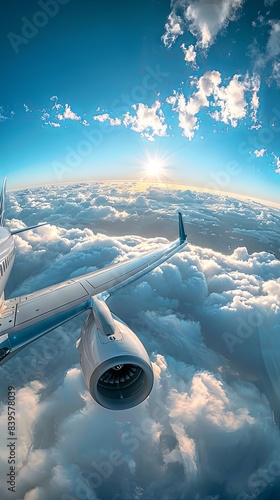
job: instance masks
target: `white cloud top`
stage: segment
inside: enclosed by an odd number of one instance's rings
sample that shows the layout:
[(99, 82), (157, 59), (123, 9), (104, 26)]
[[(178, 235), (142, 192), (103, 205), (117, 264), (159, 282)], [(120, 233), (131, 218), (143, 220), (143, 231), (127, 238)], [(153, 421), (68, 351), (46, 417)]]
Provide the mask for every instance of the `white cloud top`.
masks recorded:
[(13, 112), (15, 111), (11, 111), (9, 114), (9, 117), (7, 114), (4, 110), (4, 109), (1, 105), (0, 108), (0, 122), (5, 122), (7, 120), (12, 119), (15, 113)]
[(278, 174), (280, 174), (280, 157), (279, 157), (273, 153), (272, 154), (274, 157), (275, 162), (276, 166), (276, 168), (275, 172)]
[(280, 21), (276, 20), (278, 21), (271, 21), (271, 29), (268, 40), (266, 50), (267, 48), (267, 55), (268, 59), (272, 59), (280, 54)]
[(277, 87), (280, 88), (280, 61), (274, 61), (272, 68), (272, 76), (271, 74), (272, 79), (276, 82)]
[(215, 0), (211, 2), (208, 0), (177, 0), (172, 3), (172, 10), (165, 27), (166, 31), (162, 39), (164, 43), (167, 47), (171, 47), (179, 35), (180, 35), (188, 29), (197, 40), (197, 44), (203, 49), (207, 49), (213, 44), (218, 33), (227, 26), (229, 22), (236, 19), (238, 10), (241, 6), (244, 0)]
[(199, 129), (199, 123), (197, 115), (201, 109), (212, 107), (220, 108), (213, 111), (209, 111), (209, 115), (215, 120), (236, 127), (239, 121), (247, 116), (248, 108), (248, 103), (246, 99), (246, 93), (252, 93), (252, 97), (250, 102), (251, 110), (251, 118), (254, 125), (257, 121), (256, 114), (259, 104), (259, 100), (257, 94), (259, 87), (259, 83), (255, 76), (251, 77), (247, 74), (243, 77), (237, 74), (233, 76), (227, 86), (221, 86), (222, 80), (220, 72), (214, 70), (208, 71), (198, 79), (192, 79), (191, 85), (197, 87), (198, 91), (193, 94), (187, 101), (182, 92), (174, 91), (174, 95), (167, 98), (167, 102), (172, 105), (172, 109), (178, 112), (179, 120), (179, 125), (183, 130), (183, 134), (190, 140), (193, 138), (195, 130)]
[(119, 126), (123, 123), (122, 122), (119, 118), (111, 118), (108, 113), (106, 113), (102, 114), (93, 116), (93, 119), (102, 123), (106, 121), (109, 121), (110, 126)]
[(156, 136), (163, 137), (167, 135), (167, 126), (165, 123), (165, 117), (161, 109), (161, 104), (158, 100), (150, 107), (142, 103), (135, 104), (131, 107), (135, 110), (135, 114), (133, 116), (129, 111), (124, 115), (123, 124), (127, 127), (129, 126), (133, 130), (140, 133), (142, 137), (146, 138), (150, 141), (154, 141)]
[(256, 45), (253, 51), (254, 55), (255, 65), (258, 71), (262, 70), (268, 63), (271, 63), (272, 68), (270, 76), (267, 80), (267, 83), (270, 84), (272, 80), (275, 80), (277, 86), (280, 86), (280, 64), (279, 60), (280, 50), (280, 20), (269, 20), (267, 21), (263, 18), (261, 21), (261, 25), (269, 26), (269, 30), (267, 43), (264, 51), (261, 51)]
[(267, 151), (267, 150), (263, 148), (259, 150), (255, 150), (254, 153), (257, 158), (261, 157), (265, 156), (264, 155)]
[(65, 109), (63, 113), (61, 114), (60, 112), (57, 116), (57, 118), (60, 120), (73, 120), (80, 121), (81, 117), (77, 115), (72, 111), (70, 106), (69, 104), (65, 104)]
[(175, 8), (170, 14), (168, 17), (167, 24), (166, 22), (165, 27), (166, 31), (162, 38), (162, 39), (164, 43), (167, 47), (171, 47), (177, 38), (184, 33), (184, 32), (182, 28), (183, 23), (181, 18), (175, 14)]
[(193, 45), (191, 45), (188, 47), (185, 46), (185, 44), (182, 44), (181, 47), (183, 51), (184, 55), (184, 60), (188, 63), (192, 63), (192, 66), (196, 67), (196, 55), (197, 55)]

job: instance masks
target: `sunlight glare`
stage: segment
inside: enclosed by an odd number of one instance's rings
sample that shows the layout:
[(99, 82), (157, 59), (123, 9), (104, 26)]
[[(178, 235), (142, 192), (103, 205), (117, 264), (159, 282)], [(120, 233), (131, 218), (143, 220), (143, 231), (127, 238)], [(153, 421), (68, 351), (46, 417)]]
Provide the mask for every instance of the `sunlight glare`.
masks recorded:
[(155, 158), (150, 158), (146, 164), (145, 167), (147, 177), (157, 178), (161, 175), (163, 167), (163, 163), (161, 159)]

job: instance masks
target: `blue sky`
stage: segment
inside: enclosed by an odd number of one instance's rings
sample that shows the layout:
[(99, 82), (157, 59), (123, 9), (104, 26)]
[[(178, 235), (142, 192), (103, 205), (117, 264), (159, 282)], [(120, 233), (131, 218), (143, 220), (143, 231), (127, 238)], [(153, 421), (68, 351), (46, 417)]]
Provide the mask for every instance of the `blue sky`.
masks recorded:
[(2, 73), (0, 99), (1, 175), (7, 175), (10, 188), (58, 182), (101, 179), (141, 179), (180, 183), (207, 189), (220, 190), (278, 202), (280, 181), (280, 107), (279, 103), (280, 73), (280, 8), (278, 0), (259, 0), (254, 3), (242, 0), (179, 0), (174, 2), (147, 0), (98, 2), (71, 0), (28, 2), (13, 0), (7, 5), (0, 24)]

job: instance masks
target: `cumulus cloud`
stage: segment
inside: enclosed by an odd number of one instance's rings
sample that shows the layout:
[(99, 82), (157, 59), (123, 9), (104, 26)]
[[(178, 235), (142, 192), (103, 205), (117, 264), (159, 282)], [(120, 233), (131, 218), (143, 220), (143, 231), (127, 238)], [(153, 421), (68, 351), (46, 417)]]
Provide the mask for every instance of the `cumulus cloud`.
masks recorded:
[[(222, 80), (220, 72), (214, 70), (208, 71), (198, 79), (194, 78), (190, 84), (197, 87), (198, 91), (192, 94), (187, 102), (182, 91), (174, 91), (174, 95), (167, 98), (167, 102), (172, 105), (172, 109), (178, 113), (179, 121), (179, 126), (183, 129), (183, 133), (190, 141), (193, 137), (195, 131), (199, 129), (199, 121), (197, 115), (204, 108), (220, 108), (207, 113), (215, 120), (236, 127), (239, 121), (245, 118), (249, 114), (248, 109), (251, 105), (251, 120), (255, 126), (257, 119), (256, 115), (259, 105), (259, 101), (257, 93), (259, 89), (258, 81), (255, 76), (250, 77), (247, 73), (244, 77), (237, 74), (233, 76), (227, 86), (221, 86)], [(247, 96), (248, 94), (252, 96), (248, 107)]]
[(165, 25), (165, 29), (166, 31), (162, 38), (163, 41), (166, 46), (170, 48), (178, 37), (184, 33), (183, 28), (183, 21), (180, 16), (176, 15), (174, 10), (169, 14), (167, 22)]
[(63, 113), (59, 113), (56, 117), (60, 120), (67, 120), (65, 119), (74, 120), (80, 121), (81, 117), (76, 114), (72, 111), (70, 106), (69, 104), (65, 104), (65, 108)]
[(45, 125), (50, 125), (51, 127), (58, 128), (61, 126), (60, 123), (58, 123), (50, 121), (45, 121)]
[(184, 55), (184, 60), (188, 63), (192, 63), (190, 64), (194, 67), (196, 67), (196, 55), (197, 55), (193, 45), (191, 45), (188, 47), (185, 46), (185, 44), (182, 44), (181, 47), (183, 51)]
[(165, 117), (161, 108), (161, 104), (159, 100), (156, 100), (150, 107), (142, 103), (133, 104), (132, 106), (133, 112), (127, 112), (120, 118), (114, 118), (109, 115), (109, 113), (103, 113), (93, 116), (94, 120), (101, 123), (107, 122), (111, 126), (123, 126), (131, 128), (134, 131), (140, 133), (141, 137), (145, 137), (148, 141), (155, 141), (155, 136), (162, 137), (167, 137), (167, 125), (165, 122)]
[(264, 50), (260, 50), (258, 46), (254, 45), (252, 53), (254, 57), (255, 66), (258, 72), (265, 67), (270, 64), (271, 66), (269, 79), (268, 77), (267, 82), (269, 85), (274, 80), (279, 87), (279, 71), (280, 67), (279, 63), (280, 47), (280, 20), (269, 20), (267, 21), (263, 18), (261, 21), (261, 25), (269, 26), (268, 39)]
[(267, 151), (267, 150), (263, 148), (259, 150), (255, 150), (254, 153), (257, 158), (261, 157), (265, 156), (264, 155)]
[(43, 122), (43, 126), (48, 125), (52, 127), (57, 128), (61, 127), (61, 122), (72, 121), (78, 122), (87, 127), (87, 122), (84, 118), (84, 120), (72, 110), (70, 104), (67, 103), (63, 106), (59, 101), (57, 96), (53, 96), (50, 98), (51, 106), (43, 109), (39, 110), (41, 119)]
[(258, 94), (260, 90), (261, 82), (259, 75), (255, 74), (250, 78), (247, 74), (247, 89), (248, 91), (249, 89), (252, 94), (250, 105), (250, 116), (252, 123), (251, 129), (252, 128), (258, 129), (261, 127), (261, 123), (259, 122), (258, 117), (257, 115), (260, 103), (259, 95)]
[(122, 122), (119, 118), (111, 118), (108, 113), (106, 113), (102, 114), (93, 116), (93, 119), (102, 123), (106, 121), (109, 121), (110, 126), (119, 126), (123, 123)]
[(58, 101), (58, 96), (52, 96), (50, 99), (53, 103), (52, 109), (58, 110), (63, 108), (63, 107)]
[(228, 23), (235, 20), (239, 9), (243, 5), (243, 0), (217, 0), (210, 2), (207, 0), (176, 0), (171, 3), (172, 9), (165, 26), (165, 33), (162, 38), (164, 43), (167, 47), (171, 47), (177, 38), (188, 30), (197, 40), (197, 45), (203, 49), (207, 49), (213, 44), (218, 33), (227, 27)]
[(267, 51), (267, 59), (271, 59), (279, 55), (280, 53), (280, 21), (276, 20), (278, 21), (272, 21), (270, 22), (271, 26), (271, 30), (270, 31), (266, 49)]
[[(156, 137), (166, 137), (168, 125), (165, 122), (165, 117), (161, 107), (160, 101), (156, 100), (150, 107), (143, 103), (139, 103), (132, 105), (132, 112), (129, 111), (120, 117), (113, 117), (108, 113), (100, 113), (93, 116), (93, 120), (102, 124), (106, 122), (112, 127), (116, 127), (122, 125), (136, 132), (140, 133), (141, 137), (145, 137), (148, 141), (154, 141)], [(49, 126), (57, 128), (61, 127), (62, 122), (75, 121), (86, 127), (90, 126), (88, 120), (74, 113), (67, 102), (63, 107), (58, 101), (58, 97), (54, 96), (49, 99), (52, 101), (52, 107), (41, 110), (41, 119), (43, 122), (43, 126)]]
[(129, 111), (124, 115), (123, 124), (127, 127), (129, 127), (136, 132), (139, 132), (141, 136), (146, 138), (150, 141), (155, 141), (155, 136), (164, 137), (167, 135), (167, 126), (165, 123), (165, 117), (161, 108), (161, 104), (158, 100), (150, 107), (142, 103), (135, 104), (131, 107), (135, 110), (135, 114), (133, 116)]
[(275, 161), (276, 167), (275, 173), (276, 172), (278, 174), (280, 174), (280, 157), (279, 157), (273, 153), (272, 154), (273, 156)]
[[(0, 416), (1, 436), (6, 436), (7, 416), (7, 385), (14, 384), (17, 390), (18, 457), (17, 496), (28, 500), (58, 498), (111, 498), (113, 494), (125, 498), (221, 498), (228, 500), (254, 497), (256, 480), (265, 474), (271, 481), (264, 483), (263, 495), (279, 494), (279, 474), (270, 474), (279, 463), (279, 429), (273, 420), (280, 416), (279, 369), (280, 262), (270, 250), (279, 248), (279, 211), (262, 205), (204, 193), (151, 187), (139, 192), (131, 182), (123, 185), (95, 183), (40, 188), (9, 193), (8, 217), (14, 228), (41, 220), (58, 220), (57, 226), (46, 226), (17, 236), (17, 252), (11, 287), (15, 294), (48, 285), (47, 279), (67, 279), (75, 273), (101, 267), (147, 251), (166, 241), (163, 236), (176, 237), (176, 213), (178, 206), (185, 208), (187, 228), (193, 242), (185, 250), (132, 286), (112, 296), (108, 302), (111, 310), (129, 324), (147, 348), (152, 361), (155, 375), (155, 386), (147, 401), (130, 410), (114, 413), (99, 407), (90, 397), (83, 382), (75, 343), (86, 315), (69, 322), (22, 351), (8, 363), (0, 367), (2, 404)], [(0, 497), (6, 498), (6, 442), (3, 438), (0, 450)], [(89, 217), (83, 220), (83, 212), (92, 209)], [(255, 230), (255, 234), (246, 238), (247, 230)], [(206, 230), (206, 245), (200, 244)], [(112, 205), (116, 212), (107, 218)], [(153, 237), (148, 239), (150, 223)], [(220, 229), (226, 228), (224, 241)], [(266, 242), (258, 239), (265, 234)], [(234, 227), (244, 232), (233, 232)], [(229, 251), (229, 240), (234, 247)]]
[(243, 119), (246, 115), (247, 111), (247, 104), (245, 96), (246, 84), (245, 82), (240, 82), (240, 75), (235, 75), (229, 83), (227, 87), (220, 88), (217, 92), (216, 103), (222, 110), (218, 111), (217, 110), (210, 114), (215, 120), (224, 122), (226, 124), (230, 124), (234, 127), (236, 127), (239, 120)]
[(6, 112), (2, 106), (0, 106), (0, 122), (5, 122), (7, 120), (12, 119), (15, 113), (13, 112), (15, 111), (12, 111), (9, 113)]
[(280, 89), (280, 62), (278, 61), (274, 61), (272, 68), (272, 72), (271, 77), (276, 83), (277, 87), (279, 87)]

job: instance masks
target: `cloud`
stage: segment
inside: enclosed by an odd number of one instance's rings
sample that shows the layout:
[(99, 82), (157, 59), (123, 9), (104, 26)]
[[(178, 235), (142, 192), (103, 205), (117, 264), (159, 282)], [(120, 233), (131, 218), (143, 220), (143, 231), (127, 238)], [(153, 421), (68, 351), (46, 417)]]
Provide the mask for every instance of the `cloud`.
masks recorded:
[(58, 123), (50, 121), (45, 121), (45, 125), (50, 125), (51, 127), (58, 128), (61, 126), (60, 123)]
[(267, 59), (271, 59), (279, 55), (280, 53), (280, 21), (270, 21), (271, 29), (268, 40), (266, 49), (267, 53)]
[(65, 104), (65, 109), (63, 114), (59, 113), (57, 116), (58, 119), (61, 120), (67, 120), (65, 119), (80, 121), (81, 117), (75, 114), (71, 109), (69, 104)]
[(190, 141), (194, 136), (194, 132), (199, 129), (199, 121), (197, 115), (203, 108), (215, 107), (219, 109), (207, 113), (215, 120), (236, 127), (239, 121), (245, 118), (247, 114), (248, 103), (246, 97), (246, 93), (253, 93), (250, 104), (251, 108), (251, 120), (255, 126), (257, 119), (256, 115), (259, 104), (257, 93), (259, 89), (258, 82), (255, 76), (250, 77), (247, 73), (243, 78), (237, 74), (233, 76), (227, 86), (221, 86), (222, 80), (220, 72), (214, 70), (208, 71), (198, 79), (194, 78), (191, 83), (192, 86), (196, 86), (198, 91), (192, 94), (187, 102), (182, 92), (174, 91), (174, 95), (167, 98), (167, 102), (172, 105), (172, 109), (178, 113), (179, 119), (179, 127), (183, 128), (183, 133)]
[(0, 122), (5, 122), (7, 120), (12, 119), (15, 113), (13, 112), (15, 111), (11, 111), (8, 116), (7, 112), (5, 112), (3, 107), (1, 105), (0, 107)]
[(280, 88), (280, 62), (278, 61), (274, 61), (273, 63), (272, 70), (271, 79), (275, 81), (278, 88)]
[(47, 110), (43, 110), (43, 112), (41, 118), (45, 123), (51, 116), (48, 112)]
[(123, 123), (122, 122), (119, 118), (111, 118), (108, 113), (106, 113), (102, 114), (93, 116), (93, 119), (102, 123), (106, 121), (109, 121), (110, 126), (119, 126)]
[(255, 150), (254, 153), (257, 158), (261, 157), (265, 156), (264, 155), (267, 151), (267, 150), (263, 148), (259, 150)]
[(184, 43), (183, 45), (182, 43), (181, 47), (183, 51), (184, 55), (184, 59), (187, 63), (191, 63), (193, 67), (196, 67), (196, 55), (197, 55), (194, 49), (194, 45), (190, 45), (187, 49)]
[(58, 96), (53, 96), (49, 99), (54, 102), (53, 107), (52, 105), (52, 109), (54, 109), (58, 110), (63, 108), (63, 106), (62, 105), (58, 103)]
[(172, 10), (165, 27), (166, 31), (162, 38), (164, 43), (167, 47), (171, 47), (179, 35), (181, 35), (188, 30), (197, 40), (197, 45), (201, 48), (206, 50), (213, 44), (218, 33), (225, 29), (230, 21), (234, 21), (237, 17), (238, 10), (243, 5), (243, 0), (216, 0), (212, 3), (207, 0), (175, 0), (172, 4)]
[(165, 45), (169, 48), (170, 48), (178, 37), (179, 36), (183, 34), (184, 32), (182, 28), (183, 22), (181, 18), (175, 14), (175, 11), (173, 11), (169, 14), (167, 22), (165, 26), (166, 31), (162, 38), (163, 41)]
[(252, 96), (250, 104), (250, 107), (251, 111), (250, 116), (252, 123), (251, 129), (252, 128), (258, 129), (261, 127), (261, 123), (259, 122), (257, 114), (259, 109), (260, 101), (258, 94), (260, 90), (261, 82), (260, 78), (257, 74), (253, 74), (253, 75), (250, 79), (247, 75), (247, 90), (249, 90), (252, 92)]
[(259, 72), (265, 68), (271, 62), (271, 71), (270, 75), (267, 80), (269, 86), (274, 79), (276, 82), (277, 86), (279, 86), (279, 62), (278, 57), (280, 53), (280, 20), (270, 20), (266, 21), (263, 17), (261, 20), (261, 26), (265, 25), (269, 27), (268, 39), (266, 45), (265, 50), (260, 50), (257, 45), (251, 47), (256, 69)]
[(129, 127), (136, 132), (140, 133), (141, 136), (146, 138), (150, 141), (154, 141), (156, 136), (163, 137), (167, 137), (167, 126), (165, 123), (165, 118), (163, 113), (161, 109), (161, 104), (158, 100), (150, 107), (142, 103), (135, 104), (131, 107), (135, 110), (135, 114), (133, 115), (129, 112), (125, 113), (123, 123), (126, 127)]
[(247, 104), (245, 96), (246, 82), (240, 82), (241, 75), (235, 75), (229, 83), (227, 87), (222, 87), (217, 89), (215, 99), (215, 105), (222, 109), (209, 114), (209, 115), (217, 121), (220, 121), (226, 124), (231, 124), (232, 127), (236, 127), (239, 120), (243, 119), (247, 113)]
[[(270, 474), (279, 462), (280, 432), (274, 421), (280, 408), (279, 377), (280, 262), (269, 250), (272, 241), (276, 250), (279, 246), (279, 211), (254, 202), (243, 202), (230, 197), (219, 197), (206, 193), (152, 187), (137, 192), (133, 183), (119, 184), (85, 183), (66, 186), (52, 186), (10, 193), (7, 214), (15, 228), (45, 220), (58, 222), (17, 236), (17, 255), (11, 280), (16, 294), (46, 285), (52, 280), (68, 279), (78, 271), (86, 271), (139, 255), (166, 241), (165, 236), (176, 237), (176, 213), (178, 206), (187, 208), (185, 218), (192, 244), (144, 278), (108, 299), (110, 308), (136, 332), (151, 356), (155, 375), (155, 386), (148, 400), (136, 408), (122, 412), (113, 413), (98, 406), (91, 398), (84, 385), (75, 344), (86, 316), (74, 319), (25, 349), (0, 369), (2, 405), (0, 415), (1, 436), (5, 436), (7, 425), (7, 385), (14, 384), (17, 390), (18, 461), (17, 496), (26, 500), (58, 498), (112, 498), (113, 494), (125, 498), (222, 498), (226, 500), (255, 496), (254, 480), (265, 476), (263, 495), (277, 495), (279, 491), (279, 475)], [(7, 451), (5, 439), (0, 446), (0, 497), (6, 498)], [(208, 232), (207, 245), (198, 244), (202, 229)], [(251, 240), (253, 249), (249, 252), (245, 246)], [(152, 236), (148, 238), (150, 223)], [(229, 242), (235, 247), (228, 250)], [(222, 229), (226, 232), (223, 242)]]
[(264, 0), (265, 7), (266, 6), (273, 6), (273, 4), (278, 0)]
[(93, 116), (93, 119), (101, 123), (108, 122), (110, 126), (119, 126), (123, 125), (130, 128), (134, 131), (140, 133), (141, 137), (144, 137), (150, 141), (155, 141), (155, 136), (162, 137), (167, 137), (167, 125), (165, 122), (165, 117), (161, 108), (161, 104), (159, 100), (156, 100), (152, 106), (145, 105), (144, 103), (138, 103), (131, 106), (134, 112), (127, 112), (123, 115), (122, 119), (118, 118), (113, 118), (107, 113), (98, 114)]
[(53, 96), (49, 99), (52, 101), (52, 105), (39, 111), (41, 115), (41, 119), (44, 123), (43, 127), (44, 126), (48, 125), (52, 127), (57, 128), (61, 127), (61, 122), (65, 122), (69, 120), (78, 122), (85, 126), (89, 125), (86, 119), (82, 120), (82, 118), (74, 112), (72, 111), (71, 107), (67, 102), (64, 106), (58, 102), (58, 96)]
[[(273, 157), (274, 159), (273, 164), (276, 165), (275, 173), (280, 174), (280, 157), (278, 157), (275, 153), (271, 152), (269, 152), (268, 154), (267, 149), (262, 148), (262, 149), (254, 151), (254, 156), (255, 154), (256, 158), (264, 157), (264, 155), (269, 155)], [(250, 153), (251, 155), (251, 152)]]
[(280, 157), (279, 157), (273, 153), (272, 154), (273, 156), (276, 164), (276, 168), (277, 167), (275, 171), (278, 174), (280, 174)]

